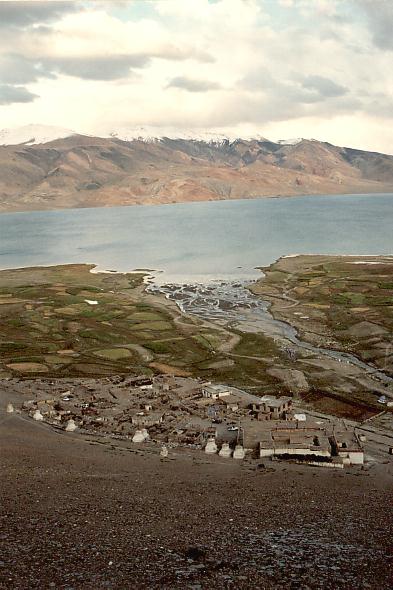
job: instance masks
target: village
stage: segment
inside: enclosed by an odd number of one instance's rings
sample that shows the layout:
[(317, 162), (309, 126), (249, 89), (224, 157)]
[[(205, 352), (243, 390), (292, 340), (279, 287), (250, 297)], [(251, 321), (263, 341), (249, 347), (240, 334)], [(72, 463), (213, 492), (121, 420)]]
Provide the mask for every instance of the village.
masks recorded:
[(44, 380), (34, 381), (34, 388), (28, 380), (18, 382), (18, 389), (27, 398), (19, 409), (8, 403), (7, 412), (20, 411), (36, 421), (46, 423), (66, 432), (124, 439), (141, 446), (146, 442), (159, 445), (161, 456), (165, 459), (174, 447), (185, 446), (203, 451), (207, 454), (240, 460), (245, 458), (293, 461), (314, 465), (340, 468), (351, 465), (363, 465), (365, 435), (357, 433), (354, 427), (337, 418), (319, 419), (303, 411), (292, 397), (258, 396), (231, 386), (190, 378), (161, 375), (133, 377), (117, 376), (102, 379)]

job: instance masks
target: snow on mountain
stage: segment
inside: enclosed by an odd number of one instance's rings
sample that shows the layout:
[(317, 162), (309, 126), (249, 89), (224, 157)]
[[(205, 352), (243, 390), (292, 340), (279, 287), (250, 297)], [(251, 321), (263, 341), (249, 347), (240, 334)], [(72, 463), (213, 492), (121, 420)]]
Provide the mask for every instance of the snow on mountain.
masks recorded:
[(296, 145), (302, 142), (303, 140), (303, 138), (292, 138), (290, 139), (282, 139), (277, 141), (278, 144), (283, 145)]
[[(125, 141), (139, 140), (150, 143), (159, 142), (166, 138), (176, 140), (199, 141), (219, 145), (223, 145), (229, 142), (242, 141), (255, 141), (266, 142), (270, 141), (260, 134), (246, 135), (231, 131), (227, 132), (220, 132), (213, 130), (205, 130), (181, 129), (169, 127), (138, 126), (140, 127), (125, 127), (114, 130), (109, 133), (97, 135), (101, 137), (116, 138)], [(28, 145), (41, 144), (78, 134), (75, 131), (54, 126), (31, 124), (12, 129), (8, 128), (0, 131), (0, 145), (16, 145), (21, 144)], [(276, 143), (280, 145), (294, 146), (302, 142), (304, 138), (294, 138), (292, 139), (280, 139)]]
[[(193, 141), (201, 141), (208, 143), (222, 144), (228, 142), (232, 142), (239, 139), (239, 135), (232, 133), (222, 133), (214, 131), (185, 129), (143, 126), (143, 127), (121, 128), (110, 133), (110, 136), (124, 141), (141, 140), (147, 142), (152, 142), (160, 141), (165, 138)], [(241, 139), (263, 141), (268, 141), (260, 135), (255, 135), (248, 137), (241, 137)]]
[(14, 145), (23, 144), (27, 145), (40, 144), (75, 135), (75, 132), (65, 128), (42, 125), (33, 124), (11, 129), (6, 129), (0, 130), (0, 145)]
[(229, 141), (230, 139), (227, 135), (213, 132), (203, 131), (196, 132), (192, 130), (160, 127), (161, 128), (145, 126), (145, 127), (122, 128), (110, 133), (110, 136), (126, 141), (139, 140), (150, 142), (158, 141), (165, 138), (176, 139), (191, 140), (209, 142), (218, 142)]

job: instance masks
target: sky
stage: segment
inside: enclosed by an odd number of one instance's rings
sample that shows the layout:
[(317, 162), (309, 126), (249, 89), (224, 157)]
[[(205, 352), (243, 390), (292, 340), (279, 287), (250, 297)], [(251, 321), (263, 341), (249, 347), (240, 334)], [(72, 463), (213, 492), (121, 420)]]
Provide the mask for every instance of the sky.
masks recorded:
[(148, 126), (160, 130), (169, 128), (194, 132), (212, 131), (236, 137), (262, 136), (273, 140), (302, 137), (319, 139), (336, 144), (393, 154), (393, 0), (182, 0), (10, 1), (0, 0), (0, 128), (34, 124), (54, 125), (93, 135), (104, 135), (120, 129)]

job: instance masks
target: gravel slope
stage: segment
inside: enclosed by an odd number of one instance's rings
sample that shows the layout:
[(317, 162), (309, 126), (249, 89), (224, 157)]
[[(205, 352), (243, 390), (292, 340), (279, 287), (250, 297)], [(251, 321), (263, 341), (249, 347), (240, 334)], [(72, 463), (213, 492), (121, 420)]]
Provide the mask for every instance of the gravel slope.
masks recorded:
[(369, 470), (339, 472), (266, 462), (265, 468), (249, 463), (240, 464), (215, 457), (207, 459), (201, 452), (183, 451), (163, 462), (154, 447), (140, 449), (114, 440), (100, 443), (64, 434), (15, 414), (8, 415), (0, 411), (1, 484), (0, 567), (0, 589), (58, 589), (199, 588), (260, 588), (387, 589), (392, 587), (391, 562), (393, 464), (375, 465)]

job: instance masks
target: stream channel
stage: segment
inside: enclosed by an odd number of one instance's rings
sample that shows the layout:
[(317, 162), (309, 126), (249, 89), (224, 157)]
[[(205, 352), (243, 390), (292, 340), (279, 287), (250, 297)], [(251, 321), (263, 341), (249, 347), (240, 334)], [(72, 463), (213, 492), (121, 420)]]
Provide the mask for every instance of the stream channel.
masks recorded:
[(295, 328), (283, 321), (275, 320), (269, 310), (270, 303), (255, 295), (247, 288), (250, 282), (230, 281), (213, 281), (205, 284), (160, 284), (150, 283), (147, 289), (150, 293), (164, 294), (166, 298), (174, 301), (182, 312), (186, 314), (192, 314), (230, 329), (234, 328), (243, 332), (259, 332), (278, 341), (290, 354), (291, 346), (305, 350), (317, 355), (328, 357), (337, 361), (354, 365), (362, 369), (375, 379), (386, 385), (393, 383), (393, 378), (381, 371), (371, 364), (365, 363), (352, 354), (330, 349), (317, 347), (300, 339)]

